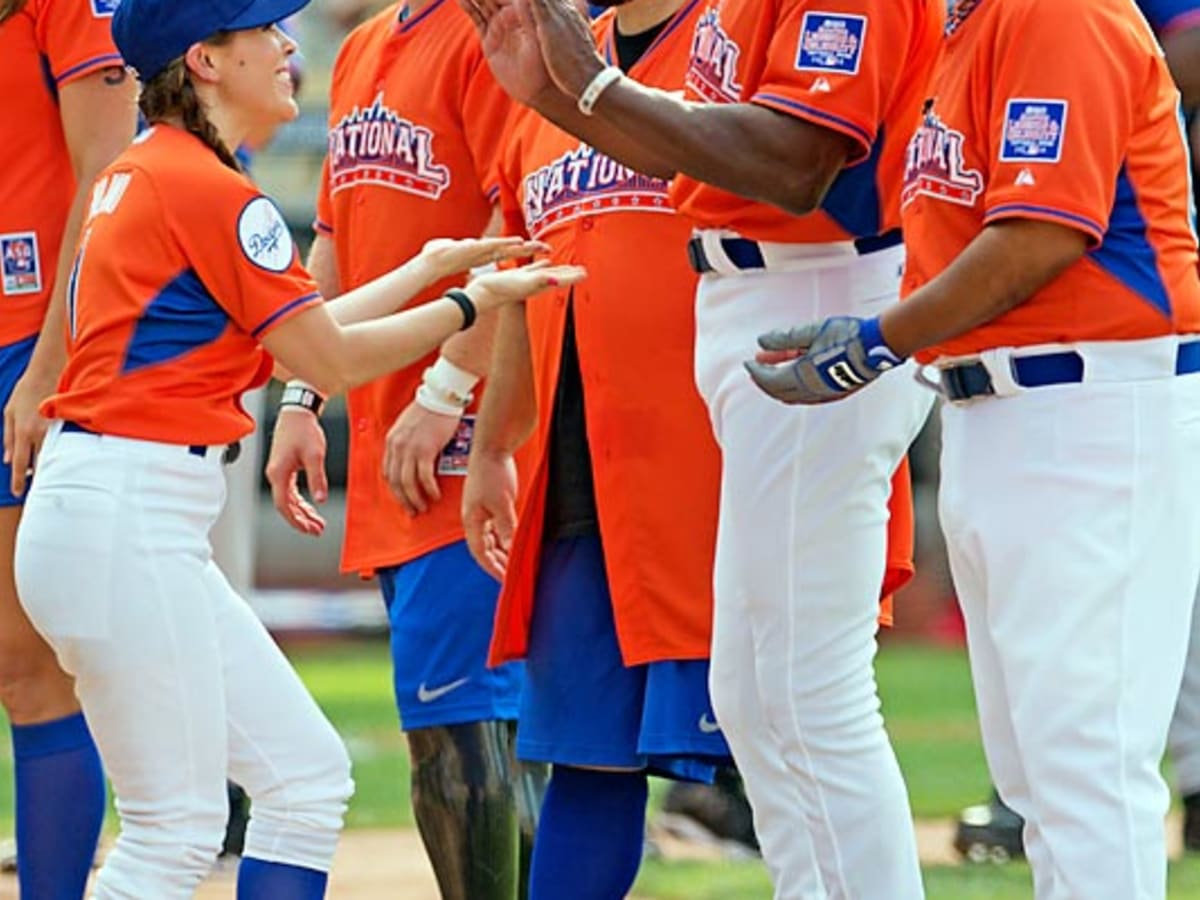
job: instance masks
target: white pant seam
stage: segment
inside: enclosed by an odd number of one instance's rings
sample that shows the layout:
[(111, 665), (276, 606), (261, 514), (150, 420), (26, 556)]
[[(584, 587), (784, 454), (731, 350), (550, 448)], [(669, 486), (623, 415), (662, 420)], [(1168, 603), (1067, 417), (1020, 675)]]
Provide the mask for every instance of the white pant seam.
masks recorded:
[[(800, 696), (795, 683), (794, 650), (796, 646), (797, 605), (799, 601), (795, 584), (796, 568), (790, 558), (787, 562), (787, 587), (788, 654), (786, 662), (788, 713), (795, 739), (802, 754), (806, 770), (803, 774), (813, 785), (819, 813), (833, 850), (833, 864), (841, 893), (847, 897), (851, 896), (837, 832), (830, 815), (820, 779), (817, 774), (798, 716), (795, 698)], [(792, 502), (788, 519), (789, 547), (796, 547), (799, 504)], [(792, 491), (799, 482), (804, 454), (797, 450), (792, 453), (791, 473)], [(808, 413), (797, 416), (801, 439), (809, 426)], [(786, 744), (782, 748), (785, 767), (788, 759)], [(799, 448), (802, 440), (796, 440), (794, 447)]]

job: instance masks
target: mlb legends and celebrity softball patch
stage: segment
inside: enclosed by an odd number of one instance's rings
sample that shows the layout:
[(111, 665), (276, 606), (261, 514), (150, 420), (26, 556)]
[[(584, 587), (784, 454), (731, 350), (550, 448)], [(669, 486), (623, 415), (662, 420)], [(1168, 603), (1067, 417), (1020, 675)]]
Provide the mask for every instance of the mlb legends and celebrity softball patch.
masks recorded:
[(858, 75), (868, 23), (866, 16), (811, 11), (805, 14), (802, 21), (796, 68), (801, 71), (812, 71)]
[(1000, 162), (1025, 162), (1058, 163), (1061, 158), (1069, 105), (1065, 99), (1022, 99), (1009, 99), (1006, 106), (1005, 123), (1000, 158)]
[(3, 275), (3, 295), (12, 296), (39, 293), (42, 289), (42, 275), (36, 234), (31, 232), (0, 235), (0, 263)]

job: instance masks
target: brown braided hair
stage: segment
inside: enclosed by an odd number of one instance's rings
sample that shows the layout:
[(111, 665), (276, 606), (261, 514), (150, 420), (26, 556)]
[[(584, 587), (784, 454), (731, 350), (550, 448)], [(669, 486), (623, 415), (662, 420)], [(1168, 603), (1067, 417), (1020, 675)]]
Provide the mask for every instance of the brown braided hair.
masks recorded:
[[(226, 166), (240, 172), (242, 168), (233, 153), (222, 140), (216, 128), (208, 118), (203, 105), (196, 93), (184, 59), (180, 57), (174, 60), (161, 72), (144, 85), (139, 100), (139, 109), (148, 123), (154, 124), (176, 117), (182, 120), (184, 128), (197, 137), (212, 150)], [(204, 42), (219, 47), (231, 39), (231, 32), (220, 32)]]
[(0, 0), (0, 24), (22, 10), (26, 4), (28, 0)]

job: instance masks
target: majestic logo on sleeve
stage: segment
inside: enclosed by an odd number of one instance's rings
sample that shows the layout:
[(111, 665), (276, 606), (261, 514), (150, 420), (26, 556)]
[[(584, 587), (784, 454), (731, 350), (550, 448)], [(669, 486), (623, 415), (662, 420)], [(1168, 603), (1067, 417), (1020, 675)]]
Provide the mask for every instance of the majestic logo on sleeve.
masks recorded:
[(933, 109), (933, 100), (926, 103), (923, 121), (907, 148), (902, 205), (906, 205), (921, 194), (965, 206), (973, 206), (984, 189), (983, 175), (977, 170), (967, 168), (964, 157), (964, 134), (945, 125)]
[(373, 184), (436, 200), (451, 184), (450, 168), (435, 161), (434, 153), (434, 133), (429, 129), (406, 120), (386, 106), (380, 93), (369, 107), (353, 109), (329, 132), (330, 193), (359, 184)]
[(1055, 163), (1060, 162), (1069, 106), (1066, 100), (1020, 99), (1010, 99), (1006, 104), (1005, 125), (1000, 156), (1000, 162)]
[(719, 10), (711, 9), (698, 19), (691, 51), (690, 65), (686, 81), (689, 88), (706, 101), (714, 103), (735, 103), (741, 101), (742, 87), (738, 80), (738, 65), (742, 49), (730, 37), (721, 26)]
[(818, 12), (806, 12), (803, 19), (796, 63), (797, 70), (838, 73), (855, 76), (858, 72), (869, 20), (865, 16), (848, 15)]
[(621, 211), (630, 212), (673, 213), (668, 201), (668, 182), (644, 175), (617, 162), (588, 146), (581, 145), (526, 176), (523, 183), (524, 215), (529, 234), (536, 238), (553, 225), (587, 216)]

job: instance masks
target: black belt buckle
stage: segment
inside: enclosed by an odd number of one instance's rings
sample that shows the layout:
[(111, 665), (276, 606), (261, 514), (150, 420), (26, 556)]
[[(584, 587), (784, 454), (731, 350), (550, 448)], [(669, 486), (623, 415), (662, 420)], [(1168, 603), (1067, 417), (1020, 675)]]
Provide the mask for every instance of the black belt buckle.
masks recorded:
[[(240, 456), (241, 452), (241, 441), (234, 441), (220, 449), (222, 465), (229, 465), (236, 461)], [(206, 458), (211, 447), (204, 445), (191, 445), (187, 447), (189, 454), (202, 458)]]
[(968, 400), (977, 397), (995, 394), (995, 388), (990, 375), (982, 363), (968, 363), (949, 367), (941, 370), (941, 384), (945, 397), (952, 402)]
[(687, 251), (689, 263), (693, 271), (699, 274), (706, 274), (715, 271), (709, 262), (705, 253), (702, 240), (698, 237), (694, 237), (688, 240)]

